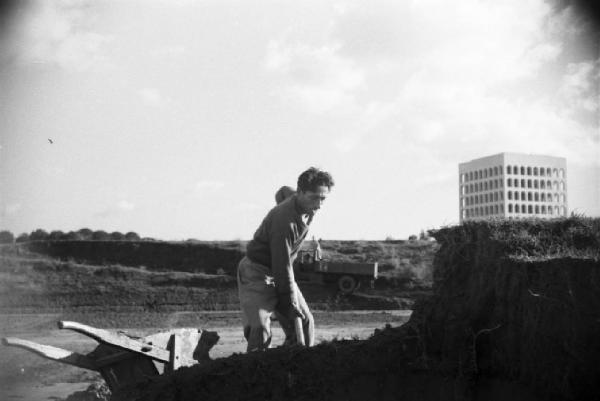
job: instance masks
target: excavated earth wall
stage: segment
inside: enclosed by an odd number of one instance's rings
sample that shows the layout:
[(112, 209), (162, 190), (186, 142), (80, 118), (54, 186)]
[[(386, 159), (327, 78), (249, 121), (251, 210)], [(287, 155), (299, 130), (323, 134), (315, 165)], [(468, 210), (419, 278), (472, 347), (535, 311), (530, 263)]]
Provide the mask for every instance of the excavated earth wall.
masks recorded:
[(388, 327), (376, 331), (370, 339), (362, 341), (335, 341), (307, 349), (295, 347), (272, 349), (264, 353), (240, 354), (211, 362), (207, 365), (181, 369), (174, 373), (135, 385), (113, 396), (114, 401), (131, 400), (393, 400), (600, 400), (600, 219), (571, 218), (550, 221), (480, 222), (441, 229), (433, 233), (441, 245), (434, 262), (434, 291), (431, 297), (418, 303), (409, 322), (401, 327)]

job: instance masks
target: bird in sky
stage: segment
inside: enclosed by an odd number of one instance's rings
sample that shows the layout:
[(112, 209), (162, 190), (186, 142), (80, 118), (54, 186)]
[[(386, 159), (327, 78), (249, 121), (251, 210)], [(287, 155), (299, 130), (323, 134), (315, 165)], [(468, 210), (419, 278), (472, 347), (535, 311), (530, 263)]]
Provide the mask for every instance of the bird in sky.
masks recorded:
[(48, 138), (49, 143), (52, 144), (54, 143), (52, 139)]

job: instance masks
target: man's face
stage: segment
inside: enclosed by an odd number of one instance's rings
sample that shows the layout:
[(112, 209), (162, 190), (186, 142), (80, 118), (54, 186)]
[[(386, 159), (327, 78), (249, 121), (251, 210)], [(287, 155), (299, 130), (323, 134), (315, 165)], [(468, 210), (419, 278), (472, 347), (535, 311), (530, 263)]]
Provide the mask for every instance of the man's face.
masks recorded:
[(321, 206), (329, 194), (330, 190), (327, 186), (318, 186), (314, 191), (310, 190), (304, 192), (299, 190), (297, 197), (299, 204), (302, 209), (304, 213), (314, 213), (319, 210)]

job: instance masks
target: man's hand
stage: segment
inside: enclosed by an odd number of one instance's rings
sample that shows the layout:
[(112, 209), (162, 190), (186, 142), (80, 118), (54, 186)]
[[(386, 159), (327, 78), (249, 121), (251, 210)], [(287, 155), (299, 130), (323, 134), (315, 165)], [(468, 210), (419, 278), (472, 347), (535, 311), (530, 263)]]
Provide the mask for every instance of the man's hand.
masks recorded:
[(296, 303), (293, 303), (289, 305), (288, 315), (290, 318), (294, 318), (298, 317), (304, 320), (305, 318), (304, 314)]
[(291, 303), (286, 302), (283, 304), (281, 304), (277, 307), (281, 314), (282, 314), (291, 321), (294, 319), (299, 317), (304, 321), (305, 317), (303, 313), (299, 307), (296, 303)]

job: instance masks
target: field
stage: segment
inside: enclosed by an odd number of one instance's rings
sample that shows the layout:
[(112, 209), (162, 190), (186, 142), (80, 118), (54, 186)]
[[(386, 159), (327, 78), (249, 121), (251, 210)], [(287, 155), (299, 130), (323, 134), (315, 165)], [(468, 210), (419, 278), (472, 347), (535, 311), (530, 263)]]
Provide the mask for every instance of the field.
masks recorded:
[[(221, 338), (211, 352), (211, 358), (222, 358), (245, 350), (238, 305), (236, 282), (231, 270), (231, 262), (239, 255), (240, 245), (227, 243), (139, 243), (82, 243), (82, 248), (76, 250), (73, 243), (37, 243), (33, 252), (27, 247), (4, 247), (0, 253), (0, 337), (15, 337), (83, 353), (93, 350), (97, 343), (83, 335), (65, 330), (58, 330), (56, 324), (58, 320), (71, 320), (101, 328), (124, 331), (134, 335), (145, 335), (173, 328), (191, 327), (217, 331)], [(323, 241), (324, 256), (332, 260), (349, 261), (379, 261), (380, 275), (374, 288), (362, 288), (355, 294), (341, 296), (335, 287), (306, 282), (299, 283), (315, 315), (317, 342), (346, 338), (365, 339), (387, 324), (400, 325), (407, 320), (415, 299), (428, 293), (431, 280), (431, 266), (436, 245), (425, 241), (412, 242)], [(44, 359), (28, 351), (11, 347), (0, 347), (0, 399), (18, 399), (35, 400), (61, 399), (101, 379), (99, 374)], [(274, 322), (273, 346), (283, 343), (283, 332)], [(179, 269), (145, 263), (145, 258), (157, 261), (162, 260)], [(110, 261), (105, 254), (110, 251), (121, 258)]]

